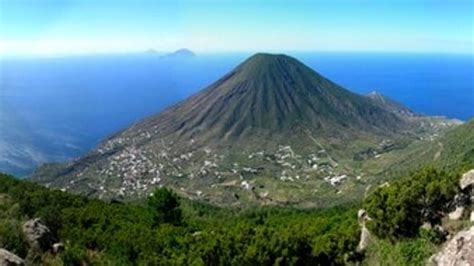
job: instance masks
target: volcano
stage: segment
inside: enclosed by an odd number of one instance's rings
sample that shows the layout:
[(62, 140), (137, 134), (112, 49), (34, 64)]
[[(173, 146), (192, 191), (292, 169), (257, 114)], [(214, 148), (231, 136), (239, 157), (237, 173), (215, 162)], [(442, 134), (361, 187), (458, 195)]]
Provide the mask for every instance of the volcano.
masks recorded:
[(233, 141), (258, 135), (280, 135), (299, 127), (311, 128), (321, 132), (336, 133), (341, 128), (345, 128), (369, 132), (385, 132), (389, 129), (396, 129), (403, 125), (403, 120), (387, 110), (381, 108), (371, 100), (348, 91), (322, 76), (292, 57), (284, 55), (256, 54), (248, 59), (229, 73), (199, 93), (153, 117), (149, 118), (133, 127), (130, 133), (140, 128), (157, 127), (161, 137), (172, 135), (181, 139), (198, 138), (208, 142)]
[(250, 198), (257, 199), (267, 198), (264, 191), (256, 191), (273, 182), (310, 182), (314, 185), (328, 184), (333, 185), (341, 183), (350, 174), (354, 174), (353, 166), (345, 163), (352, 160), (355, 154), (368, 147), (379, 146), (381, 142), (393, 144), (394, 140), (405, 137), (413, 126), (413, 115), (407, 115), (390, 105), (381, 104), (379, 98), (362, 96), (348, 91), (290, 56), (259, 53), (252, 56), (205, 89), (156, 115), (149, 117), (114, 135), (83, 157), (68, 163), (42, 166), (33, 176), (33, 180), (48, 185), (88, 195), (109, 198), (133, 198), (147, 195), (155, 186), (168, 186), (190, 197), (216, 198), (221, 202), (230, 202), (243, 200), (238, 194), (241, 189), (252, 191)]

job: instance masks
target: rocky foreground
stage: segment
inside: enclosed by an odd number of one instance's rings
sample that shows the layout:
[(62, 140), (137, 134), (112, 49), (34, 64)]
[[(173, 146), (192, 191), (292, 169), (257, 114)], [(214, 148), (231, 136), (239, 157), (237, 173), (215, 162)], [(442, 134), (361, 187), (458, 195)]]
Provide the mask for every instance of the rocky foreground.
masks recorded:
[(54, 255), (58, 254), (64, 250), (64, 244), (58, 241), (49, 228), (43, 223), (41, 219), (38, 218), (26, 221), (23, 225), (23, 234), (29, 246), (28, 254), (26, 258), (23, 259), (7, 250), (0, 248), (0, 266), (19, 266), (27, 264), (29, 262), (37, 261), (39, 257), (43, 256), (43, 254), (48, 253)]

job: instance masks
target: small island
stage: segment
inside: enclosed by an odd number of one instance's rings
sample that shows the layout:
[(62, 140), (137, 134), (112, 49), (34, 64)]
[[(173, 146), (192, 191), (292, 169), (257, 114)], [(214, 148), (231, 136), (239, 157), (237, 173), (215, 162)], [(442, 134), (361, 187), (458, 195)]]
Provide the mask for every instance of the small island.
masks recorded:
[(188, 49), (184, 48), (177, 50), (173, 52), (167, 54), (162, 57), (164, 58), (188, 58), (195, 57), (196, 55), (194, 52)]

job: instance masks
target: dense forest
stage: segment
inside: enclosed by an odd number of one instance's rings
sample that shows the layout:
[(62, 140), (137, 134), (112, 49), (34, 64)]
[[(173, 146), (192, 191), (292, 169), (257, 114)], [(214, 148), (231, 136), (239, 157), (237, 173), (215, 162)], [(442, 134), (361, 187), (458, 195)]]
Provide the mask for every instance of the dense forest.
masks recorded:
[[(0, 246), (25, 258), (28, 252), (28, 247), (21, 230), (22, 222), (39, 216), (51, 230), (66, 246), (65, 251), (56, 256), (49, 253), (27, 256), (35, 263), (78, 265), (90, 264), (123, 265), (328, 265), (350, 264), (360, 262), (369, 264), (373, 261), (383, 260), (390, 264), (421, 265), (443, 239), (435, 230), (419, 230), (423, 222), (441, 223), (441, 214), (446, 211), (457, 190), (457, 185), (460, 175), (469, 166), (465, 165), (459, 169), (446, 172), (430, 168), (417, 171), (388, 186), (381, 186), (370, 193), (363, 203), (320, 210), (302, 210), (279, 207), (263, 207), (256, 209), (219, 208), (206, 204), (181, 198), (166, 188), (158, 189), (145, 200), (125, 203), (116, 201), (108, 202), (83, 197), (45, 188), (33, 183), (18, 180), (6, 175), (0, 175)], [(376, 237), (368, 250), (360, 253), (356, 251), (361, 230), (357, 220), (357, 209), (364, 207), (372, 218), (368, 226)]]

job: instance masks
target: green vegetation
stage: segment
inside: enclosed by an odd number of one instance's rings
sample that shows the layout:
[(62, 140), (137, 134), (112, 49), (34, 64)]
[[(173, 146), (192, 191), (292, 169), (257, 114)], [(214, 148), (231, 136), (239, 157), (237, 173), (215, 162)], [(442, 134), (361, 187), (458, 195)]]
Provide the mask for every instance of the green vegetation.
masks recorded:
[[(458, 184), (461, 174), (474, 166), (463, 161), (458, 168), (444, 168), (449, 170), (438, 170), (431, 167), (427, 167), (401, 178), (388, 186), (379, 187), (364, 200), (363, 205), (371, 218), (367, 225), (369, 231), (377, 237), (366, 252), (365, 265), (372, 265), (376, 262), (380, 265), (425, 265), (428, 258), (436, 251), (438, 246), (444, 241), (445, 234), (433, 225), (442, 225), (445, 230), (455, 232), (463, 228), (452, 229), (453, 225), (444, 224), (442, 218), (448, 212), (455, 195), (459, 192)], [(434, 226), (430, 229), (421, 227), (425, 222)]]
[(425, 221), (434, 224), (439, 223), (442, 217), (443, 213), (446, 213), (448, 204), (454, 197), (457, 191), (459, 175), (449, 175), (442, 171), (427, 168), (413, 174), (388, 186), (379, 188), (372, 193), (364, 202), (364, 207), (373, 219), (369, 226), (369, 230), (379, 237), (394, 240), (406, 237), (413, 237), (417, 235), (420, 227)]
[(149, 209), (152, 214), (155, 225), (158, 225), (162, 223), (167, 223), (175, 225), (180, 225), (182, 222), (182, 215), (181, 210), (179, 207), (179, 200), (175, 194), (171, 190), (167, 189), (158, 189), (148, 198), (147, 203)]
[[(454, 168), (459, 169), (468, 167), (474, 165), (474, 119), (465, 123), (445, 132), (437, 138), (429, 143), (423, 142), (416, 143), (404, 150), (396, 151), (390, 155), (398, 158), (387, 158), (388, 164), (382, 172), (385, 176), (389, 176), (394, 177), (407, 175), (411, 171), (415, 171), (418, 169), (428, 166), (434, 167), (448, 171), (452, 171)], [(380, 165), (371, 164), (366, 166), (368, 168), (380, 168)]]
[(438, 224), (457, 191), (457, 185), (460, 174), (473, 165), (462, 164), (459, 169), (452, 169), (448, 172), (431, 168), (425, 168), (404, 177), (388, 186), (379, 187), (364, 200), (363, 205), (372, 219), (366, 225), (374, 236), (368, 250), (362, 254), (356, 252), (360, 231), (356, 218), (357, 205), (317, 210), (303, 210), (273, 207), (250, 209), (221, 208), (195, 201), (191, 201), (180, 198), (172, 191), (165, 189), (158, 189), (144, 201), (125, 203), (115, 201), (109, 202), (82, 197), (48, 189), (32, 183), (17, 180), (0, 174), (0, 246), (25, 257), (29, 249), (21, 233), (21, 224), (26, 220), (35, 217), (41, 217), (58, 237), (66, 244), (66, 251), (58, 256), (44, 255), (42, 262), (76, 265), (86, 263), (96, 265), (184, 265), (332, 265), (359, 263), (370, 265), (377, 262), (383, 265), (423, 265), (444, 238), (436, 230), (419, 228), (425, 222)]
[(418, 266), (426, 265), (426, 259), (430, 257), (436, 250), (437, 245), (429, 239), (420, 236), (416, 238), (410, 239), (400, 240), (396, 242), (391, 242), (387, 240), (377, 240), (371, 245), (366, 253), (367, 256), (363, 264), (366, 265), (394, 265), (398, 266), (403, 265), (411, 266), (420, 265)]
[(25, 220), (35, 217), (41, 217), (52, 230), (66, 245), (66, 251), (56, 258), (56, 262), (71, 265), (79, 265), (85, 262), (89, 264), (126, 265), (135, 264), (164, 265), (288, 265), (341, 264), (357, 258), (355, 248), (358, 242), (359, 230), (356, 220), (356, 208), (344, 207), (313, 211), (277, 208), (249, 210), (223, 209), (200, 203), (187, 201), (179, 198), (173, 193), (165, 189), (159, 189), (145, 202), (130, 203), (108, 202), (86, 198), (44, 188), (32, 183), (17, 180), (0, 174), (0, 193), (2, 201), (0, 207), (0, 246), (25, 257), (27, 252), (27, 246), (21, 234), (21, 225)]

